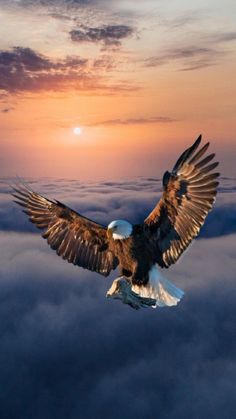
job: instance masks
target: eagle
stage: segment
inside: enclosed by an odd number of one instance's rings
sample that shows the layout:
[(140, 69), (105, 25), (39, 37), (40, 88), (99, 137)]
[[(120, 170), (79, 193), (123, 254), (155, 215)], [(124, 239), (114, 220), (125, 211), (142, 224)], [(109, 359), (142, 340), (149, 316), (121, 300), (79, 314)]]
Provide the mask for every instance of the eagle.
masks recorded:
[(135, 309), (143, 307), (160, 307), (177, 305), (185, 293), (164, 277), (159, 267), (165, 269), (176, 263), (182, 254), (199, 232), (216, 198), (219, 173), (214, 170), (219, 163), (214, 161), (215, 154), (205, 154), (209, 146), (209, 142), (200, 147), (201, 137), (200, 135), (192, 146), (185, 150), (178, 159), (171, 172), (165, 171), (163, 178), (163, 192), (161, 198), (155, 207), (142, 223), (133, 225), (125, 220), (115, 220), (104, 226), (80, 214), (59, 201), (49, 199), (30, 189), (26, 184), (19, 182), (12, 186), (12, 194), (16, 203), (22, 206), (30, 221), (43, 231), (42, 236), (59, 256), (73, 264), (107, 277), (114, 269), (119, 268), (119, 277), (115, 279), (107, 293), (107, 297), (118, 299)]

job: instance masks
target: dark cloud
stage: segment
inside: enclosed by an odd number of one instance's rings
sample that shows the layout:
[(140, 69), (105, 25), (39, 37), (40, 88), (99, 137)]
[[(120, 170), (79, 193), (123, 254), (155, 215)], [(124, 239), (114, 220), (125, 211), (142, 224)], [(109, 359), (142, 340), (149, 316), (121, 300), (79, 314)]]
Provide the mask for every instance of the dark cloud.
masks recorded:
[(103, 73), (109, 70), (112, 65), (111, 61), (102, 56), (98, 65), (97, 60), (91, 62), (87, 59), (77, 56), (69, 56), (63, 59), (54, 60), (29, 48), (17, 47), (10, 50), (0, 51), (0, 71), (1, 75), (0, 82), (0, 90), (5, 97), (6, 93), (11, 93), (15, 94), (25, 92), (51, 91), (76, 90), (84, 92), (84, 91), (117, 92), (122, 91), (127, 92), (136, 90), (137, 86), (131, 84), (131, 83), (119, 81), (118, 83), (113, 83), (105, 78)]
[[(234, 331), (235, 289), (235, 234), (202, 239), (195, 242), (180, 261), (166, 273), (175, 283), (185, 289), (186, 295), (179, 306), (169, 309), (133, 311), (119, 302), (107, 300), (104, 295), (110, 284), (110, 280), (71, 265), (60, 259), (37, 234), (7, 232), (0, 232), (0, 331), (1, 335), (0, 368), (0, 416), (4, 419), (13, 418), (38, 419), (44, 418), (93, 419), (129, 417), (139, 419), (148, 418), (175, 419), (202, 418), (227, 419), (235, 417), (235, 335)], [(146, 196), (155, 200), (160, 190), (159, 179), (138, 178), (125, 181), (82, 184), (76, 181), (55, 180), (34, 181), (32, 187), (78, 207), (87, 206), (86, 214), (100, 211), (106, 219), (107, 204), (112, 217), (121, 214), (135, 213), (142, 205), (151, 208), (152, 202), (147, 203)], [(218, 206), (231, 202), (236, 204), (234, 180), (219, 193)], [(1, 208), (13, 206), (6, 192), (8, 187), (1, 185)], [(19, 221), (21, 214), (19, 207), (14, 217)], [(222, 223), (218, 213), (218, 226)], [(142, 199), (135, 201), (140, 194)]]
[(9, 8), (16, 10), (18, 9), (27, 8), (47, 10), (51, 13), (56, 13), (63, 10), (63, 11), (67, 10), (68, 12), (72, 12), (85, 9), (91, 10), (93, 8), (103, 9), (108, 8), (112, 3), (116, 5), (116, 1), (112, 0), (52, 0), (15, 0), (11, 1), (7, 0), (0, 0), (0, 5)]
[(3, 108), (0, 112), (3, 113), (7, 114), (8, 113), (13, 110), (15, 109), (12, 107), (6, 107), (8, 108)]
[(100, 0), (47, 0), (49, 1), (41, 0), (17, 0), (13, 2), (9, 2), (8, 0), (0, 0), (0, 4), (4, 5), (8, 7), (17, 8), (34, 7), (47, 8), (49, 9), (53, 7), (65, 7), (70, 8), (93, 5), (100, 2), (98, 1)]
[(55, 64), (41, 54), (37, 53), (31, 49), (27, 48), (16, 47), (9, 51), (0, 51), (0, 65), (2, 69), (9, 66), (11, 74), (20, 70), (31, 71), (37, 71), (48, 70), (55, 67)]
[(63, 60), (51, 60), (47, 57), (29, 48), (16, 47), (8, 51), (0, 51), (0, 70), (1, 74), (0, 85), (0, 89), (4, 90), (11, 93), (15, 93), (25, 91), (52, 90), (65, 88), (66, 84), (70, 85), (78, 82), (78, 86), (82, 82), (89, 81), (89, 76), (86, 70), (87, 64), (87, 60), (77, 57), (68, 57)]
[(125, 25), (105, 25), (100, 27), (84, 27), (77, 29), (71, 30), (70, 34), (72, 41), (80, 43), (83, 42), (90, 42), (94, 43), (101, 42), (106, 46), (115, 46), (117, 47), (121, 45), (121, 40), (131, 36), (134, 32), (133, 28), (129, 26)]
[(163, 53), (149, 58), (145, 60), (145, 66), (150, 67), (156, 67), (168, 64), (172, 62), (176, 62), (177, 64), (182, 66), (180, 70), (194, 70), (210, 66), (215, 65), (218, 61), (225, 53), (212, 48), (204, 47), (189, 46), (189, 47), (180, 48), (176, 48), (170, 49)]

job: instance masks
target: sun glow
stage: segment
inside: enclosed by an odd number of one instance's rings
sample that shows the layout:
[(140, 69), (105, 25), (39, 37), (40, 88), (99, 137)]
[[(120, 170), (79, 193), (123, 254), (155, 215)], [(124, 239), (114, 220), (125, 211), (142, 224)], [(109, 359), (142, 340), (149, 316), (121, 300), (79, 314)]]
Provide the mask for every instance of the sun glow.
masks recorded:
[(73, 133), (76, 135), (81, 135), (82, 131), (80, 127), (76, 127), (74, 128), (73, 129)]

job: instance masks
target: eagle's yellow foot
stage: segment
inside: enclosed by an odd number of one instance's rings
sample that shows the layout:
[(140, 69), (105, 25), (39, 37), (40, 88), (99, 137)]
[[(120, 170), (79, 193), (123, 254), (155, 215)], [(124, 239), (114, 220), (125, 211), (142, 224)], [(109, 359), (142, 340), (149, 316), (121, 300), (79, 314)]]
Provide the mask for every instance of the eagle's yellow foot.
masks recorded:
[(112, 285), (108, 291), (106, 295), (107, 297), (121, 300), (124, 304), (128, 304), (129, 305), (133, 308), (137, 310), (143, 307), (144, 308), (150, 307), (156, 305), (156, 300), (151, 298), (142, 297), (131, 289), (132, 286), (130, 282), (124, 277), (119, 277), (113, 281)]

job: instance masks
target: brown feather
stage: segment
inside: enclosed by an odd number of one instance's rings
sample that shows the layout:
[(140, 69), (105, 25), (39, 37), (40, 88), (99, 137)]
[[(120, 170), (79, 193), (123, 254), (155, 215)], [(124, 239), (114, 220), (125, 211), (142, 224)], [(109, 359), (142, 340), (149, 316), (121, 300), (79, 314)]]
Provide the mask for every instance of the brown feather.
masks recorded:
[(69, 262), (97, 272), (105, 276), (109, 275), (110, 271), (118, 266), (119, 260), (109, 248), (109, 242), (107, 235), (106, 228), (79, 214), (58, 201), (52, 201), (30, 190), (22, 184), (13, 187), (13, 195), (16, 199), (18, 204), (25, 208), (23, 211), (27, 214), (30, 220), (39, 228), (45, 230), (42, 235), (47, 241), (51, 248), (56, 251), (58, 255)]
[(216, 172), (211, 173), (217, 166), (219, 162), (214, 162), (208, 165), (216, 155), (214, 154), (207, 155), (203, 160), (199, 161), (209, 147), (209, 142), (196, 152), (201, 140), (200, 136), (195, 143), (180, 156), (171, 173), (166, 172), (163, 179), (163, 183), (164, 187), (163, 196), (157, 205), (145, 220), (144, 225), (147, 232), (149, 231), (150, 238), (156, 248), (157, 254), (162, 254), (162, 259), (160, 265), (167, 267), (176, 262), (182, 253), (190, 243), (198, 234), (203, 224), (208, 213), (212, 208), (217, 191), (217, 187), (219, 183), (215, 180), (220, 174)]

